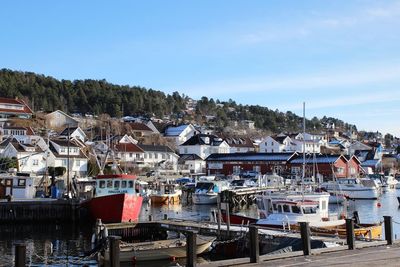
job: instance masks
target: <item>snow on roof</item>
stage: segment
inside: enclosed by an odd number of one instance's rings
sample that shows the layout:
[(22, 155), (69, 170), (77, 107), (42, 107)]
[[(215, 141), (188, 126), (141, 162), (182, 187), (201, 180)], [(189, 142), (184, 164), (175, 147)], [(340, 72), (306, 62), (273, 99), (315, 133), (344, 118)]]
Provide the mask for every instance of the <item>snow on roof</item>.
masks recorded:
[(172, 126), (167, 128), (165, 132), (165, 136), (178, 136), (190, 125), (179, 125), (181, 126), (174, 127)]

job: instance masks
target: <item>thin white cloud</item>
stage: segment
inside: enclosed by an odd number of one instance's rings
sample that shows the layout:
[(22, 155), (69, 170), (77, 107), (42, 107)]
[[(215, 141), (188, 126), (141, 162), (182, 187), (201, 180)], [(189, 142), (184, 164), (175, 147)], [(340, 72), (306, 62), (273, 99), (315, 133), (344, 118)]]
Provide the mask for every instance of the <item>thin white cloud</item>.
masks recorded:
[(187, 86), (189, 92), (197, 94), (197, 96), (208, 95), (215, 97), (241, 93), (277, 92), (284, 90), (287, 92), (294, 92), (300, 90), (311, 90), (329, 88), (337, 88), (371, 84), (371, 83), (394, 82), (400, 82), (400, 64), (393, 64), (379, 65), (375, 64), (374, 68), (363, 68), (356, 66), (352, 68), (344, 68), (340, 71), (331, 70), (319, 73), (310, 73), (299, 76), (262, 77), (255, 77), (251, 79), (241, 80), (219, 81), (209, 84), (192, 87)]

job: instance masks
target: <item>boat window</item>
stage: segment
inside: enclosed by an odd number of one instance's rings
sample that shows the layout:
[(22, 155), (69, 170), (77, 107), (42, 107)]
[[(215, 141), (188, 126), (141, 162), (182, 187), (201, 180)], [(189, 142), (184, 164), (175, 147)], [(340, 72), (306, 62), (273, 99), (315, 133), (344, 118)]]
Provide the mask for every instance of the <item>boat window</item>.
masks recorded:
[(315, 214), (316, 212), (316, 207), (303, 207), (303, 213), (306, 214)]
[(128, 181), (128, 186), (129, 188), (133, 188), (133, 181)]
[(282, 207), (282, 205), (278, 205), (278, 212), (282, 213), (283, 212)]
[(103, 180), (99, 181), (99, 188), (105, 188), (105, 182), (106, 181)]
[(127, 186), (127, 181), (121, 181), (121, 188), (126, 188)]
[(283, 211), (287, 213), (290, 213), (290, 206), (288, 205), (283, 205)]
[(118, 181), (114, 181), (114, 188), (117, 189), (120, 187), (120, 181), (116, 180)]
[(274, 211), (275, 210), (276, 211), (277, 210), (277, 206), (278, 205), (274, 204), (272, 206)]
[(296, 206), (292, 206), (292, 212), (295, 213), (299, 213), (297, 214), (301, 213), (301, 211), (300, 207)]
[(112, 188), (112, 183), (113, 185), (112, 181), (113, 180), (107, 180), (107, 188)]
[(26, 180), (24, 179), (18, 179), (18, 186), (25, 187), (26, 183)]
[(257, 205), (258, 209), (262, 210), (266, 209), (264, 207), (263, 199), (261, 198), (262, 199), (257, 199)]

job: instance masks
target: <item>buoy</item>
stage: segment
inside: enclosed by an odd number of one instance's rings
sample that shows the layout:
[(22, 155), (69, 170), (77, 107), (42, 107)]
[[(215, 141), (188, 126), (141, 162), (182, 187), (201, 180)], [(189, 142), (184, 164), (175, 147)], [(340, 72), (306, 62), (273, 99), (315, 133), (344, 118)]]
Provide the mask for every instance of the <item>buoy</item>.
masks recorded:
[(377, 204), (377, 207), (381, 207), (381, 203), (379, 201)]

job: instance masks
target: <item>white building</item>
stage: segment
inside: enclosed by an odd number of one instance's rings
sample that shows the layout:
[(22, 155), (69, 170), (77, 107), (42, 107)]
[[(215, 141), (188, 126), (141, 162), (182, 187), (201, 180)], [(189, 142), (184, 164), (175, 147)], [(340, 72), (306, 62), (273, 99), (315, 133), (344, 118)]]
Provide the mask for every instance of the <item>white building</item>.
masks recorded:
[(169, 139), (174, 141), (177, 146), (184, 143), (185, 142), (194, 135), (198, 132), (193, 125), (189, 124), (188, 125), (184, 125), (178, 126), (177, 127), (171, 126), (166, 129), (164, 134), (165, 138)]
[(69, 170), (70, 177), (75, 176), (82, 177), (87, 175), (88, 167), (88, 159), (81, 150), (80, 146), (73, 140), (69, 141), (60, 139), (54, 139), (50, 140), (49, 147), (50, 145), (50, 150), (54, 157), (52, 162), (50, 162), (49, 166), (58, 167), (65, 167), (67, 171)]
[(268, 152), (268, 153), (289, 152), (295, 152), (297, 148), (297, 144), (288, 136), (284, 135), (279, 135), (275, 136), (267, 136), (266, 138), (262, 139), (260, 143), (259, 144), (259, 152), (263, 153)]
[(160, 169), (177, 171), (178, 161), (179, 157), (170, 147), (161, 145), (146, 145), (140, 144), (137, 146), (144, 151), (144, 158), (143, 167), (160, 168)]
[(219, 153), (217, 154), (226, 153), (230, 153), (230, 147), (223, 139), (214, 135), (198, 134), (193, 136), (188, 140), (184, 143), (179, 146), (179, 154), (194, 154), (198, 156), (203, 159), (206, 159), (210, 154)]

